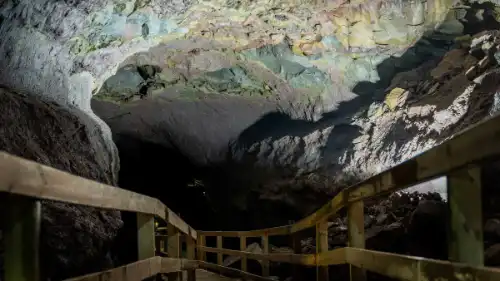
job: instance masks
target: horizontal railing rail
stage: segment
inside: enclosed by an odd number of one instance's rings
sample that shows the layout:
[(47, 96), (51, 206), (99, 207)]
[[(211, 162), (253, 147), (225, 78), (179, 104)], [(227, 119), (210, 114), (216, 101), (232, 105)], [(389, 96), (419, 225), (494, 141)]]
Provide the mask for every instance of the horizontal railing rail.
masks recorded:
[[(222, 264), (224, 255), (241, 257), (241, 266), (244, 271), (247, 267), (247, 259), (261, 260), (263, 276), (269, 276), (269, 262), (284, 262), (309, 266), (314, 265), (320, 267), (318, 279), (328, 281), (328, 266), (346, 262), (352, 265), (351, 274), (357, 280), (365, 280), (365, 269), (403, 280), (427, 280), (422, 278), (431, 272), (417, 272), (406, 270), (412, 277), (404, 276), (387, 269), (405, 271), (401, 265), (395, 267), (374, 258), (398, 257), (397, 260), (404, 260), (401, 256), (364, 250), (365, 243), (364, 230), (364, 200), (371, 199), (410, 187), (443, 176), (447, 177), (451, 220), (449, 226), (455, 240), (449, 242), (450, 259), (482, 267), (484, 253), (482, 235), (477, 236), (478, 232), (482, 233), (481, 188), (481, 165), (487, 161), (500, 158), (500, 116), (496, 116), (458, 134), (445, 142), (422, 153), (390, 169), (343, 190), (317, 211), (294, 224), (263, 229), (244, 231), (198, 231), (198, 259), (205, 260), (206, 252), (217, 253), (217, 264)], [(337, 214), (342, 208), (347, 208), (348, 218), (348, 245), (355, 248), (347, 248), (328, 251), (328, 219)], [(279, 254), (269, 253), (269, 236), (292, 235), (294, 242), (294, 254)], [(316, 228), (316, 255), (300, 255), (300, 232), (310, 228)], [(263, 250), (262, 254), (246, 252), (246, 240), (253, 237), (261, 237)], [(463, 268), (456, 264), (413, 257), (413, 263), (429, 265), (439, 264), (444, 267)], [(223, 249), (223, 237), (240, 237), (240, 250)], [(495, 269), (480, 269), (476, 267), (474, 272), (480, 272), (481, 280), (493, 280), (485, 277), (486, 271), (500, 281), (500, 272)], [(217, 247), (205, 247), (206, 237), (217, 237)], [(361, 258), (363, 254), (373, 257), (373, 259)]]
[[(142, 280), (141, 277), (158, 269), (158, 264), (162, 264), (161, 273), (168, 273), (167, 267), (180, 261), (154, 258), (165, 244), (169, 245), (167, 253), (170, 258), (179, 258), (181, 254), (181, 234), (187, 245), (187, 258), (194, 260), (197, 232), (170, 209), (157, 199), (73, 175), (38, 163), (0, 152), (0, 192), (10, 194), (7, 203), (6, 233), (4, 234), (5, 246), (5, 281), (36, 281), (40, 280), (39, 271), (39, 231), (41, 220), (41, 213), (40, 200), (44, 199), (105, 209), (133, 212), (137, 213), (138, 253), (139, 262), (127, 266), (102, 273), (114, 276), (123, 273), (135, 280)], [(168, 237), (155, 237), (155, 222), (162, 222), (168, 224)], [(188, 277), (190, 281), (195, 280), (194, 270), (188, 270)], [(99, 280), (90, 275), (77, 280)], [(23, 248), (32, 253), (29, 257), (22, 255)], [(150, 267), (155, 267), (153, 271), (148, 271)], [(176, 275), (176, 280), (180, 280), (180, 275)], [(172, 269), (178, 268), (172, 265)]]
[(269, 236), (288, 235), (313, 227), (319, 222), (328, 218), (350, 203), (404, 189), (442, 176), (447, 173), (469, 164), (476, 163), (491, 157), (500, 155), (500, 117), (496, 116), (459, 133), (451, 139), (416, 156), (396, 166), (378, 174), (341, 192), (321, 208), (312, 214), (294, 224), (263, 229), (244, 231), (203, 231), (204, 235), (209, 236), (240, 237), (259, 237), (265, 235)]
[[(0, 151), (0, 192), (12, 194), (7, 203), (7, 224), (5, 236), (5, 281), (39, 281), (38, 249), (41, 211), (40, 200), (44, 199), (89, 206), (137, 213), (138, 249), (138, 262), (110, 270), (70, 279), (74, 281), (107, 280), (140, 280), (159, 274), (169, 274), (169, 279), (180, 281), (182, 271), (188, 271), (188, 281), (195, 281), (195, 269), (206, 269), (255, 280), (270, 280), (270, 261), (305, 266), (314, 266), (318, 268), (317, 280), (328, 280), (328, 265), (350, 264), (351, 280), (361, 281), (365, 279), (367, 270), (402, 280), (474, 280), (479, 281), (500, 280), (500, 269), (484, 267), (484, 255), (482, 231), (481, 185), (481, 167), (490, 160), (500, 158), (500, 116), (481, 123), (438, 146), (373, 177), (342, 191), (319, 210), (294, 224), (290, 225), (250, 231), (196, 231), (157, 199), (79, 177), (24, 159)], [(364, 231), (364, 200), (397, 191), (441, 176), (447, 176), (450, 219), (449, 226), (452, 239), (448, 242), (450, 261), (444, 261), (366, 250)], [(347, 208), (348, 222), (348, 247), (329, 250), (328, 245), (328, 219), (337, 214), (342, 208)], [(269, 236), (292, 235), (294, 253), (269, 253)], [(316, 254), (301, 254), (300, 231), (315, 227), (316, 234)], [(246, 251), (247, 238), (261, 237), (262, 253), (254, 253)], [(247, 272), (247, 259), (259, 260), (262, 265), (262, 277)], [(223, 266), (224, 255), (241, 257), (241, 270)], [(226, 249), (222, 246), (224, 237), (239, 237), (241, 250)], [(206, 247), (206, 237), (217, 237), (217, 247)], [(216, 253), (217, 263), (206, 263), (206, 253)], [(186, 259), (181, 259), (182, 240), (187, 244)], [(167, 227), (155, 227), (155, 218), (167, 223)], [(169, 257), (155, 257), (159, 252)], [(33, 254), (28, 256), (21, 254), (28, 251)], [(164, 230), (167, 234), (156, 234)]]
[(4, 192), (36, 198), (107, 209), (146, 214), (155, 216), (169, 223), (183, 233), (190, 236), (195, 240), (197, 234), (195, 229), (191, 227), (158, 199), (80, 177), (25, 159), (10, 155), (4, 152), (0, 152), (0, 192)]

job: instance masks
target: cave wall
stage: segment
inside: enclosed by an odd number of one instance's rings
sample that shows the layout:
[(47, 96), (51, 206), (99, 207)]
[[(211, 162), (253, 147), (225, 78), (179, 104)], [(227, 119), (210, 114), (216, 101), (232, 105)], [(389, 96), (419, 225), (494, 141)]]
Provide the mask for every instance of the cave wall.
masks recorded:
[[(32, 96), (1, 87), (0, 92), (0, 150), (93, 180), (112, 185), (116, 185), (116, 177), (108, 159), (96, 145), (100, 143), (99, 136), (83, 122), (85, 114), (77, 116), (74, 111), (70, 111), (53, 102), (44, 101)], [(114, 267), (115, 257), (111, 252), (114, 240), (123, 223), (119, 212), (100, 210), (88, 207), (48, 201), (42, 201), (41, 267), (44, 280), (59, 280)], [(8, 199), (9, 195), (2, 194), (2, 199)]]

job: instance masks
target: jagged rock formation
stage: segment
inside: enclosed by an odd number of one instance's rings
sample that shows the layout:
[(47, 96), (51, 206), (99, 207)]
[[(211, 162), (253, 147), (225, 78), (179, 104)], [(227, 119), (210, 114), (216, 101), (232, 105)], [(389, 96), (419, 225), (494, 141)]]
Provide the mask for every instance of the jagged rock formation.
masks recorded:
[[(254, 217), (264, 219), (263, 212), (268, 208), (252, 209), (257, 203), (285, 204), (302, 214), (309, 213), (319, 206), (324, 194), (333, 195), (335, 182), (352, 182), (390, 167), (437, 144), (494, 111), (494, 85), (484, 86), (480, 77), (494, 75), (497, 63), (491, 50), (496, 39), (483, 37), (482, 30), (499, 28), (496, 6), (490, 3), (458, 3), (452, 6), (437, 1), (421, 6), (401, 1), (374, 3), (355, 3), (309, 6), (303, 3), (286, 7), (278, 2), (269, 4), (270, 14), (245, 9), (257, 3), (241, 3), (236, 10), (218, 2), (198, 3), (189, 9), (190, 32), (182, 39), (167, 41), (145, 52), (138, 53), (123, 61), (117, 73), (106, 81), (96, 97), (94, 108), (118, 134), (127, 134), (168, 146), (173, 144), (198, 165), (224, 165), (222, 175), (232, 177), (225, 183), (217, 182), (217, 188), (228, 194), (233, 208), (260, 213)], [(329, 179), (332, 175), (355, 174), (354, 179)], [(347, 29), (343, 21), (348, 10), (353, 20)], [(315, 8), (325, 12), (317, 17), (309, 17)], [(231, 34), (235, 40), (222, 40), (223, 34)], [(443, 21), (433, 27), (429, 26), (437, 18)], [(440, 5), (453, 8), (447, 14)], [(256, 222), (260, 227), (274, 222)], [(419, 18), (422, 8), (429, 13)], [(378, 17), (366, 11), (378, 11)], [(268, 31), (276, 36), (265, 37)]]
[[(249, 215), (245, 225), (231, 225), (231, 228), (250, 228), (282, 224), (311, 212), (341, 187), (394, 165), (444, 140), (465, 127), (497, 111), (499, 105), (497, 93), (499, 8), (494, 1), (395, 0), (391, 1), (276, 1), (213, 0), (209, 1), (151, 0), (64, 1), (60, 0), (5, 0), (0, 5), (0, 84), (17, 92), (49, 98), (76, 117), (90, 138), (87, 152), (98, 160), (110, 183), (115, 183), (119, 161), (108, 124), (112, 129), (117, 142), (122, 135), (175, 149), (195, 165), (204, 169), (200, 174), (218, 214), (232, 222), (243, 213)], [(90, 217), (95, 213), (87, 213), (81, 217)], [(97, 175), (87, 176), (103, 180)]]
[[(85, 114), (75, 115), (75, 111), (70, 111), (52, 102), (43, 101), (35, 97), (15, 92), (5, 88), (0, 88), (0, 150), (69, 172), (77, 175), (109, 184), (116, 184), (109, 160), (102, 152), (103, 140), (96, 130), (86, 124), (91, 122)], [(111, 252), (112, 243), (123, 223), (119, 212), (99, 210), (89, 207), (46, 201), (42, 204), (42, 243), (41, 247), (43, 276), (58, 280), (70, 277), (75, 274), (82, 274), (112, 267), (114, 262)]]

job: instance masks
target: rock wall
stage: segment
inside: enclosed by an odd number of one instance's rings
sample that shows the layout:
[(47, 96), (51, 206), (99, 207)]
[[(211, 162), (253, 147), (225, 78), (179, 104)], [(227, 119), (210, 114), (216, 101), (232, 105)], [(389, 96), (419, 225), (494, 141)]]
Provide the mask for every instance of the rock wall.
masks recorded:
[[(332, 3), (327, 4), (266, 2), (240, 2), (230, 5), (225, 2), (210, 1), (193, 4), (183, 16), (190, 31), (181, 37), (165, 41), (145, 52), (139, 52), (123, 61), (116, 74), (108, 79), (96, 95), (94, 110), (118, 133), (125, 133), (166, 146), (175, 145), (189, 159), (212, 170), (220, 170), (206, 179), (221, 198), (220, 204), (229, 204), (238, 209), (256, 213), (255, 218), (269, 218), (263, 214), (267, 208), (252, 208), (258, 206), (284, 204), (302, 214), (310, 213), (341, 187), (393, 166), (443, 141), (462, 129), (493, 113), (496, 87), (483, 85), (482, 77), (495, 75), (497, 64), (492, 46), (496, 44), (494, 32), (488, 35), (480, 32), (499, 29), (497, 6), (493, 3), (434, 1), (412, 3), (403, 1)], [(256, 227), (274, 223), (256, 222)]]
[[(35, 97), (0, 87), (0, 150), (87, 178), (108, 184), (116, 184), (114, 174), (108, 158), (102, 154), (102, 138), (84, 121), (92, 122), (85, 114), (75, 115), (75, 111), (69, 111), (55, 103), (43, 101)], [(44, 201), (42, 207), (41, 267), (44, 279), (58, 280), (95, 271), (113, 267), (115, 261), (111, 251), (114, 239), (123, 224), (119, 212), (99, 210), (94, 208), (54, 202)]]

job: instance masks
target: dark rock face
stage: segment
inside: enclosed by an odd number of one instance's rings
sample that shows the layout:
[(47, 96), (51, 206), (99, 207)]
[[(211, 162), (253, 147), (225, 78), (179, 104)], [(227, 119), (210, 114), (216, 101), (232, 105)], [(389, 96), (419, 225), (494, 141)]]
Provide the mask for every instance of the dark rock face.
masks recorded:
[[(87, 178), (112, 185), (116, 184), (111, 172), (109, 163), (99, 150), (100, 140), (84, 122), (72, 112), (53, 103), (2, 88), (0, 88), (0, 150)], [(43, 201), (42, 239), (42, 268), (44, 277), (53, 280), (59, 280), (113, 267), (113, 258), (110, 252), (113, 240), (123, 223), (119, 212), (99, 210), (94, 208), (47, 201)]]

